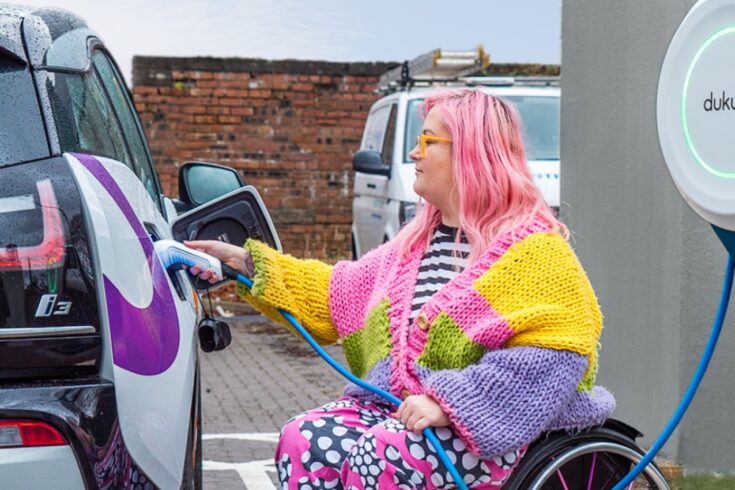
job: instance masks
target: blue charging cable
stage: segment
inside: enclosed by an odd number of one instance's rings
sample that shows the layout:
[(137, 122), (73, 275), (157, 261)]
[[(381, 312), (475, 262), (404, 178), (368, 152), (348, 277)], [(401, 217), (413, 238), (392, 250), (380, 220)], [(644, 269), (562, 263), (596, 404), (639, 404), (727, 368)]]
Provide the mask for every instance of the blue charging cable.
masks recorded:
[[(276, 310), (289, 322), (319, 355), (331, 366), (343, 376), (353, 383), (382, 397), (398, 407), (402, 402), (399, 398), (388, 392), (368, 383), (349, 372), (329, 355), (313, 338), (299, 322), (288, 312), (281, 309)], [(462, 490), (468, 489), (455, 466), (450, 460), (447, 454), (434, 433), (430, 428), (426, 428), (422, 432), (424, 436), (428, 439), (436, 451), (439, 457), (453, 478), (456, 486)], [(251, 289), (253, 284), (251, 280), (241, 274), (237, 274), (236, 279)], [(223, 270), (227, 267), (223, 265)]]
[(713, 324), (709, 339), (699, 364), (686, 392), (674, 414), (653, 445), (637, 465), (630, 471), (628, 475), (615, 486), (612, 490), (624, 490), (645, 468), (663, 446), (681, 420), (689, 406), (707, 369), (719, 337), (724, 321), (730, 297), (733, 281), (734, 262), (732, 256), (729, 256), (719, 305), (716, 318)]

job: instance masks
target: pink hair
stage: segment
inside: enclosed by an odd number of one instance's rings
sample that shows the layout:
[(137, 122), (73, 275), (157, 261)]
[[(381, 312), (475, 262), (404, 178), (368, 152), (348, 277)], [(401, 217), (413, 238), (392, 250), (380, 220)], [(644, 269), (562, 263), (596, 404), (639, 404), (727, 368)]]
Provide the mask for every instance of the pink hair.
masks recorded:
[[(536, 218), (546, 221), (552, 230), (560, 233), (568, 240), (568, 229), (556, 219), (533, 182), (527, 164), (519, 118), (514, 107), (502, 99), (485, 93), (478, 89), (445, 90), (430, 94), (418, 109), (423, 118), (434, 107), (441, 109), (444, 123), (452, 138), (452, 159), (455, 188), (447, 191), (457, 192), (460, 198), (459, 219), (459, 230), (466, 235), (471, 247), (470, 264), (475, 262), (479, 257), (500, 234), (527, 225)], [(403, 228), (397, 238), (402, 253), (406, 254), (418, 247), (427, 248), (434, 230), (441, 221), (440, 209), (430, 203), (420, 200), (416, 217)]]

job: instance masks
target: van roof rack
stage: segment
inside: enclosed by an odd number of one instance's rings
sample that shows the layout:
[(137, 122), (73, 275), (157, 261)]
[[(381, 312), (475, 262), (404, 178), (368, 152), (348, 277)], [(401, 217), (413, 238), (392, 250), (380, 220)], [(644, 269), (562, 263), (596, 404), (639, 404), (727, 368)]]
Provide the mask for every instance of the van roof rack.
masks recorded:
[(405, 88), (417, 81), (442, 82), (456, 81), (462, 77), (473, 74), (489, 66), (490, 62), (489, 56), (480, 44), (475, 50), (460, 51), (436, 49), (410, 60), (405, 61), (400, 65), (384, 73), (380, 78), (378, 84), (378, 92), (391, 92), (396, 90), (400, 87)]
[(459, 79), (466, 85), (471, 86), (516, 86), (520, 85), (527, 86), (559, 86), (560, 76), (511, 76), (507, 77), (485, 76), (470, 76)]
[(405, 61), (400, 65), (385, 72), (379, 79), (377, 93), (388, 94), (401, 90), (407, 90), (413, 87), (445, 86), (449, 87), (484, 86), (526, 86), (530, 87), (559, 86), (560, 76), (479, 76), (473, 75), (489, 67), (489, 56), (480, 44), (475, 50), (455, 51), (436, 49), (410, 60)]

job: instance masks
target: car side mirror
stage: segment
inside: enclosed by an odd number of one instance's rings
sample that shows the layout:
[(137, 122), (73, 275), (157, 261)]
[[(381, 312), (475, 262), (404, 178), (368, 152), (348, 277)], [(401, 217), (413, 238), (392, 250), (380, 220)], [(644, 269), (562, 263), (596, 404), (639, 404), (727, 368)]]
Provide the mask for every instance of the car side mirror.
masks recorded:
[(179, 202), (174, 202), (178, 212), (187, 211), (218, 198), (244, 186), (244, 181), (237, 171), (229, 167), (212, 163), (191, 161), (183, 164), (179, 170)]
[(353, 169), (358, 172), (379, 175), (383, 175), (390, 178), (391, 168), (383, 162), (381, 154), (379, 152), (371, 150), (363, 150), (356, 153), (353, 158)]

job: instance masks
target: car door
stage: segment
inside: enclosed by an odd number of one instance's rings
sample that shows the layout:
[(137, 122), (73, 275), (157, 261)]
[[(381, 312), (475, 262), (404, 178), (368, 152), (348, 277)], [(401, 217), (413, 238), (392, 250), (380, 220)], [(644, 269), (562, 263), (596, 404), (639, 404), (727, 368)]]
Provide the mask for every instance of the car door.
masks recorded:
[(104, 339), (100, 375), (114, 381), (120, 429), (127, 449), (140, 468), (161, 488), (178, 488), (181, 483), (190, 422), (197, 355), (195, 340), (196, 313), (194, 292), (188, 281), (166, 272), (153, 252), (153, 240), (170, 237), (169, 224), (161, 213), (160, 186), (128, 94), (116, 69), (103, 50), (93, 52), (91, 69), (83, 74), (56, 72), (50, 79), (49, 94), (61, 148), (76, 180), (84, 205), (98, 273), (100, 311)]

